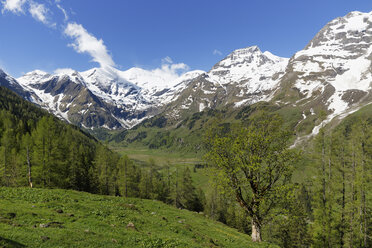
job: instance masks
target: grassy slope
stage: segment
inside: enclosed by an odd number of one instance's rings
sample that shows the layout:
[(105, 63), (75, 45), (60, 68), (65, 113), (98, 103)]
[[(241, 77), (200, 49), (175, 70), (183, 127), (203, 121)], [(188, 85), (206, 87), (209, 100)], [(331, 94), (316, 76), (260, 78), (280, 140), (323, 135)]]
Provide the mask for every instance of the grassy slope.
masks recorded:
[[(185, 210), (180, 210), (156, 201), (107, 196), (100, 196), (76, 191), (18, 188), (8, 188), (2, 187), (0, 191), (0, 247), (127, 247), (272, 247), (276, 247), (267, 243), (257, 244), (250, 242), (250, 237), (220, 223), (211, 220), (199, 214)], [(47, 228), (39, 227), (43, 223), (58, 222)], [(127, 224), (133, 221), (136, 230), (128, 229)], [(63, 213), (58, 213), (57, 210), (63, 210)]]

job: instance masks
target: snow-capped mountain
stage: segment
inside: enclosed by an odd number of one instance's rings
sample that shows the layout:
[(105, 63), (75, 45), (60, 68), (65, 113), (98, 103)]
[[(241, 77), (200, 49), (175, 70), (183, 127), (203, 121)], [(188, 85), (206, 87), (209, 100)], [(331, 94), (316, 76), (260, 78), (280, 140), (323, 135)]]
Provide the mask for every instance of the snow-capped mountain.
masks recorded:
[(213, 67), (208, 74), (208, 80), (217, 84), (224, 85), (239, 82), (246, 87), (248, 92), (253, 93), (259, 91), (269, 90), (276, 87), (278, 80), (274, 75), (278, 73), (283, 73), (288, 62), (288, 58), (282, 58), (274, 55), (267, 51), (262, 54), (261, 50), (256, 46), (240, 49), (234, 51), (214, 66)]
[(169, 102), (175, 94), (185, 88), (187, 83), (194, 77), (198, 76), (203, 71), (194, 71), (186, 73), (180, 76), (175, 75), (173, 78), (162, 78), (155, 72), (134, 68), (127, 71), (121, 71), (117, 69), (109, 67), (110, 68), (94, 68), (83, 72), (79, 72), (69, 69), (64, 69), (58, 70), (55, 74), (51, 74), (38, 70), (30, 72), (19, 78), (17, 80), (27, 92), (32, 92), (36, 97), (31, 100), (58, 116), (72, 123), (78, 124), (85, 128), (103, 127), (108, 129), (125, 128), (129, 128), (150, 117), (158, 113), (161, 106)]
[(278, 87), (279, 80), (284, 73), (286, 67), (289, 59), (276, 56), (267, 51), (263, 52), (256, 46), (236, 50), (214, 66), (207, 76), (208, 76), (207, 80), (217, 85), (220, 85), (225, 88), (232, 84), (236, 87), (240, 89), (238, 96), (243, 97), (242, 101), (234, 103), (238, 105), (246, 103), (252, 104), (258, 101), (269, 99), (270, 93)]
[(83, 127), (88, 128), (100, 126), (112, 129), (119, 128), (126, 124), (112, 114), (113, 110), (117, 111), (117, 107), (101, 100), (88, 89), (84, 80), (78, 72), (70, 71), (53, 75), (40, 71), (34, 71), (26, 74), (17, 80), (28, 92), (32, 92), (39, 98), (33, 98), (32, 101), (37, 104), (48, 110), (54, 114), (72, 123), (78, 124)]
[(24, 89), (18, 82), (18, 81), (2, 70), (0, 68), (0, 86), (6, 87), (7, 88), (15, 92), (27, 100), (31, 101), (33, 97), (37, 97), (36, 95), (32, 96), (32, 94)]
[[(95, 68), (82, 72), (70, 70), (59, 70), (54, 75), (39, 71), (30, 72), (16, 80), (4, 74), (2, 84), (16, 85), (29, 95), (31, 100), (72, 123), (79, 124), (87, 128), (104, 127), (112, 129), (121, 127), (130, 128), (143, 120), (161, 113), (169, 120), (175, 120), (174, 124), (191, 114), (209, 108), (227, 107), (233, 109), (263, 101), (271, 102), (279, 107), (288, 106), (299, 109), (302, 113), (298, 125), (312, 117), (311, 125), (315, 125), (311, 133), (316, 134), (321, 126), (337, 116), (343, 117), (372, 101), (371, 87), (372, 77), (372, 13), (351, 12), (347, 15), (331, 21), (309, 42), (307, 46), (289, 59), (276, 56), (267, 51), (263, 52), (256, 46), (236, 50), (214, 65), (209, 72), (197, 70), (181, 74), (177, 73), (168, 65), (156, 70), (146, 70), (134, 67), (124, 72), (114, 68)], [(327, 115), (326, 119), (318, 117), (323, 110)], [(164, 75), (164, 71), (170, 72)]]
[(167, 107), (167, 116), (176, 120), (184, 116), (183, 112), (194, 112), (201, 111), (206, 108), (214, 108), (218, 106), (232, 104), (236, 107), (246, 104), (253, 104), (259, 101), (269, 101), (275, 91), (288, 63), (288, 59), (279, 57), (274, 55), (269, 52), (262, 52), (257, 46), (253, 46), (234, 51), (225, 58), (219, 62), (207, 73), (203, 74), (191, 82), (178, 98)]
[(327, 118), (313, 129), (312, 133), (316, 134), (322, 126), (337, 116), (341, 118), (363, 106), (372, 100), (371, 96), (372, 68), (371, 64), (372, 60), (372, 13), (352, 12), (345, 16), (335, 19), (327, 24), (308, 44), (304, 49), (296, 53), (290, 60), (286, 72), (281, 81), (281, 85), (289, 84), (292, 90), (299, 92), (299, 94), (296, 105), (301, 105), (304, 110), (308, 109), (323, 108), (328, 112)]

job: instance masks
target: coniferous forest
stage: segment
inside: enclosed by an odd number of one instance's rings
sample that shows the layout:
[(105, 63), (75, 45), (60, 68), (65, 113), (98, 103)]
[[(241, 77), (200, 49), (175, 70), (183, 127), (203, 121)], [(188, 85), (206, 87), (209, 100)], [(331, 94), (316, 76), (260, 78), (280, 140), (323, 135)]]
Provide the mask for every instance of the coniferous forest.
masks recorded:
[[(175, 205), (175, 206), (197, 211), (202, 211), (202, 207), (192, 183), (189, 168), (181, 172), (176, 178), (160, 174), (155, 168), (155, 163), (150, 161), (148, 168), (141, 168), (137, 166), (126, 156), (121, 157), (89, 135), (83, 132), (76, 127), (65, 123), (55, 117), (25, 101), (9, 90), (1, 86), (0, 97), (0, 135), (1, 139), (0, 154), (0, 171), (1, 185), (11, 187), (30, 186), (34, 187), (70, 189), (108, 195), (113, 195), (129, 197), (140, 197), (146, 199), (155, 199)], [(180, 184), (174, 189), (170, 187), (176, 184)]]
[(372, 217), (371, 210), (372, 119), (363, 115), (347, 119), (335, 129), (331, 130), (322, 129), (313, 142), (313, 146), (300, 150), (288, 149), (291, 133), (282, 128), (281, 117), (268, 114), (260, 114), (246, 123), (227, 129), (217, 123), (204, 137), (206, 155), (204, 167), (211, 171), (211, 190), (205, 192), (194, 186), (190, 168), (180, 169), (173, 173), (160, 168), (151, 160), (144, 166), (114, 152), (93, 137), (74, 126), (63, 122), (55, 117), (27, 102), (5, 88), (0, 88), (0, 186), (12, 187), (57, 188), (84, 191), (97, 194), (158, 200), (179, 208), (200, 212), (207, 216), (237, 229), (241, 232), (249, 234), (255, 233), (256, 241), (265, 240), (283, 247), (370, 247)]

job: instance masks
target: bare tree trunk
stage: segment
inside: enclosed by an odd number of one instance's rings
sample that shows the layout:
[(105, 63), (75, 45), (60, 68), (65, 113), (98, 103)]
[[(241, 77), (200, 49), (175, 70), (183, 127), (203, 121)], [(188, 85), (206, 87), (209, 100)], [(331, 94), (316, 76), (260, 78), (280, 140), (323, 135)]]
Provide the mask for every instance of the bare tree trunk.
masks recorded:
[(29, 147), (28, 144), (26, 150), (27, 154), (27, 158), (28, 172), (28, 180), (30, 188), (33, 188), (32, 178), (31, 169), (31, 164), (29, 154)]
[(251, 233), (252, 241), (255, 242), (260, 242), (262, 241), (261, 230), (261, 225), (258, 220), (255, 220), (255, 218), (252, 218), (252, 235)]

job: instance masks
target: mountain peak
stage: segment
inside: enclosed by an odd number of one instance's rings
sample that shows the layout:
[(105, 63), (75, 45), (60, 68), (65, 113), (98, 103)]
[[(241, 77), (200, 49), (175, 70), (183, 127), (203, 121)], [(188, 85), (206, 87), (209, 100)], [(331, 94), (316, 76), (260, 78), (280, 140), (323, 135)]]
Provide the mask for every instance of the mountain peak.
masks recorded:
[(372, 11), (370, 12), (353, 11), (349, 12), (346, 16), (345, 14), (344, 18), (348, 18), (362, 15), (371, 15), (372, 13)]
[(48, 75), (50, 74), (46, 72), (41, 70), (34, 70), (32, 71), (27, 73), (23, 76), (29, 75), (27, 76), (36, 75), (43, 76)]
[(260, 49), (257, 45), (253, 45), (255, 46), (250, 46), (245, 48), (237, 49), (232, 52), (232, 54), (241, 54), (258, 53), (262, 53)]
[(235, 50), (214, 66), (210, 72), (216, 71), (217, 70), (221, 70), (221, 68), (225, 68), (242, 67), (243, 65), (246, 67), (258, 67), (262, 66), (266, 64), (274, 64), (282, 62), (286, 63), (288, 59), (276, 56), (271, 53), (267, 51), (263, 53), (258, 46), (252, 46), (244, 48)]
[(35, 70), (30, 72), (29, 72), (17, 79), (22, 85), (30, 85), (39, 83), (45, 79), (50, 78), (52, 75), (44, 71), (39, 70)]

